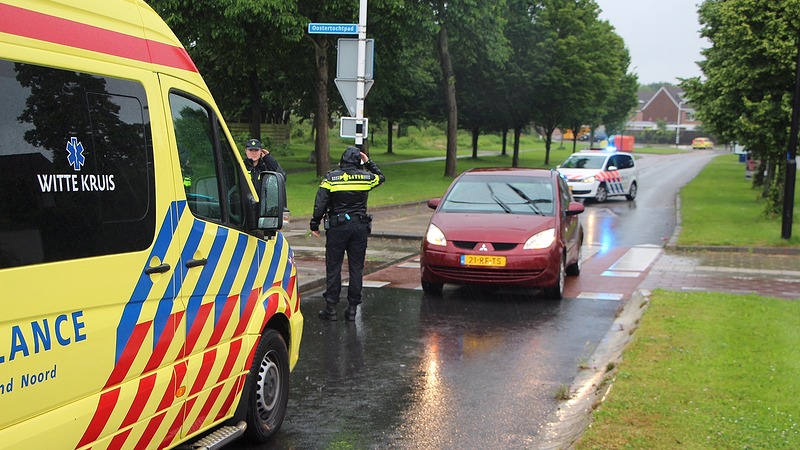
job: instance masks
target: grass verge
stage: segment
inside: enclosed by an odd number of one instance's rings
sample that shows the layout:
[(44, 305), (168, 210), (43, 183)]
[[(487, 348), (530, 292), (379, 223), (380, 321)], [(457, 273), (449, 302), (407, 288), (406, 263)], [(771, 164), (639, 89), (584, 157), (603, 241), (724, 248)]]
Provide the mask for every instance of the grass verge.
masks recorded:
[(576, 445), (576, 449), (668, 449), (747, 448), (800, 449), (800, 403), (795, 399), (800, 386), (800, 359), (796, 350), (800, 345), (800, 303), (751, 295), (737, 295), (714, 293), (680, 293), (656, 290), (652, 294), (649, 308), (619, 366), (613, 386), (606, 399), (594, 413), (593, 423)]
[[(800, 239), (795, 232), (790, 240), (781, 239), (781, 217), (767, 217), (763, 214), (764, 200), (760, 198), (760, 189), (753, 188), (752, 181), (744, 178), (744, 164), (738, 162), (738, 155), (729, 154), (715, 157), (698, 176), (680, 192), (682, 228), (677, 245), (698, 246), (791, 247), (800, 247)], [(793, 231), (797, 230), (798, 211), (796, 207), (793, 222)], [(800, 186), (796, 185), (795, 198), (800, 194)]]

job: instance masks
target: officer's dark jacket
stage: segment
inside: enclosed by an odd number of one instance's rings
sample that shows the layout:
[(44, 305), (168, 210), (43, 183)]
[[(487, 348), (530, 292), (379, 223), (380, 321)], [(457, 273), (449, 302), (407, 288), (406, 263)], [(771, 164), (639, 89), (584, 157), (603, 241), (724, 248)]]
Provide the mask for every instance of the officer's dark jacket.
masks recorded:
[(332, 170), (327, 173), (318, 190), (316, 195), (313, 214), (310, 224), (310, 230), (317, 231), (325, 213), (330, 217), (346, 213), (352, 216), (359, 214), (366, 214), (368, 195), (369, 191), (385, 181), (385, 177), (376, 164), (370, 160), (363, 165), (343, 160), (339, 169)]
[(272, 155), (266, 154), (261, 157), (258, 162), (254, 164), (253, 161), (248, 158), (244, 158), (244, 163), (251, 176), (251, 180), (259, 195), (260, 195), (260, 191), (261, 183), (260, 179), (261, 172), (270, 171), (280, 173), (286, 181), (286, 172)]

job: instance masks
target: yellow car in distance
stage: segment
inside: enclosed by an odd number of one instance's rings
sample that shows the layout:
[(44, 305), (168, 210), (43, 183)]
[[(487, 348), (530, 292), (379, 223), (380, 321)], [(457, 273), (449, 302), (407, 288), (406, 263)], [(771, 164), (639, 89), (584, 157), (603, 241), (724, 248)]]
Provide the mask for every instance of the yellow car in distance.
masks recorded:
[(699, 137), (692, 140), (692, 149), (711, 149), (714, 147), (714, 143), (709, 138), (703, 137)]

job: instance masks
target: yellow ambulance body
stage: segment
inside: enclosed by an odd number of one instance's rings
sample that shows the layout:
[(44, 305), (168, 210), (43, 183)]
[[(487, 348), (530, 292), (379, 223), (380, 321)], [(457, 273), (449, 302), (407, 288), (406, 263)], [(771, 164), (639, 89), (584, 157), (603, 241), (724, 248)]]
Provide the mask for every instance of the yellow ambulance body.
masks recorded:
[(141, 0), (0, 0), (0, 368), (0, 449), (128, 449), (165, 448), (200, 438), (222, 427), (224, 437), (204, 441), (212, 444), (244, 434), (257, 441), (267, 440), (280, 426), (286, 411), (289, 373), (297, 363), (303, 324), (292, 250), (280, 230), (285, 202), (284, 179), (268, 172), (257, 195), (215, 102), (190, 57), (163, 20)]

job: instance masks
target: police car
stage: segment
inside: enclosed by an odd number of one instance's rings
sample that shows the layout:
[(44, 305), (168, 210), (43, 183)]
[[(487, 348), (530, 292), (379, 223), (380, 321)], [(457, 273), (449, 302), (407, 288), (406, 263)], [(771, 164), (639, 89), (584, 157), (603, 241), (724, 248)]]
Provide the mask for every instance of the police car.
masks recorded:
[(598, 202), (605, 202), (609, 196), (624, 196), (629, 200), (634, 200), (637, 194), (638, 182), (637, 183), (638, 173), (634, 157), (630, 153), (602, 150), (589, 150), (571, 154), (557, 169), (567, 180), (574, 198), (592, 199)]

